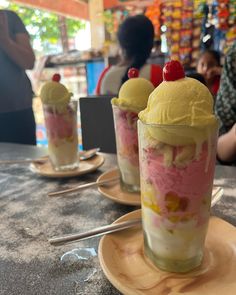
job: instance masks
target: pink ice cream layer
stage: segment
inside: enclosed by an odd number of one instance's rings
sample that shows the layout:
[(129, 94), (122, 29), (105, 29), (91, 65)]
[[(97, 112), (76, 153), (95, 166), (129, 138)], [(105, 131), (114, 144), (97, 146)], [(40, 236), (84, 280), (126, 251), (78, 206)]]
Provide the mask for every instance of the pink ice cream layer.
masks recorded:
[[(215, 164), (215, 156), (214, 152), (211, 154), (209, 163), (207, 166), (208, 152), (208, 148), (206, 143), (202, 146), (202, 150), (198, 159), (193, 160), (183, 168), (178, 168), (175, 166), (165, 167), (164, 162), (163, 155), (158, 154), (154, 148), (148, 148), (143, 151), (143, 157), (140, 164), (141, 165), (142, 181), (150, 185), (154, 188), (156, 201), (160, 210), (160, 214), (162, 218), (167, 218), (171, 216), (189, 216), (194, 215), (198, 225), (199, 225), (207, 221), (209, 210), (210, 202), (207, 202), (206, 197), (209, 201), (209, 195), (211, 195)], [(178, 147), (173, 147), (174, 153), (174, 159), (181, 150), (182, 149)], [(173, 209), (170, 208), (170, 202), (176, 202), (177, 200), (178, 206)]]
[(45, 123), (48, 136), (51, 141), (54, 141), (58, 139), (69, 138), (74, 135), (74, 131), (76, 127), (76, 121), (73, 116), (69, 112), (63, 113), (59, 113), (47, 111), (45, 113)]
[(118, 148), (117, 149), (120, 156), (127, 159), (131, 164), (135, 166), (139, 166), (138, 142), (137, 125), (137, 121), (138, 117), (137, 113), (121, 110), (117, 108), (115, 110), (115, 119), (116, 135)]

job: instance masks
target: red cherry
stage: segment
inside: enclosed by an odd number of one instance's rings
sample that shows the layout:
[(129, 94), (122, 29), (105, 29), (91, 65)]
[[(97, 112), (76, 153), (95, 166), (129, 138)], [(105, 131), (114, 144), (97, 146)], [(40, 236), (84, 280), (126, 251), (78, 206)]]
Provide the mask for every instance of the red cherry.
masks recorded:
[(62, 79), (61, 78), (60, 74), (56, 73), (52, 76), (52, 81), (58, 82)]
[(163, 70), (163, 80), (166, 81), (173, 81), (184, 78), (185, 76), (184, 68), (183, 67), (179, 61), (175, 60), (170, 60), (172, 61), (167, 62), (164, 67)]
[(129, 80), (131, 78), (135, 78), (139, 76), (139, 70), (135, 68), (130, 68), (128, 72), (128, 74)]

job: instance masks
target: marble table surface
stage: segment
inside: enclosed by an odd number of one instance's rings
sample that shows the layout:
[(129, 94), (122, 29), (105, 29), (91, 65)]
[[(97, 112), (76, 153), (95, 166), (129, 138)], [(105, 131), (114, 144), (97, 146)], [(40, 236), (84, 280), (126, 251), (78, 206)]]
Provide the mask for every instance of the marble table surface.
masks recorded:
[[(73, 178), (53, 179), (43, 177), (31, 171), (28, 164), (0, 164), (0, 294), (13, 295), (48, 295), (93, 294), (116, 295), (121, 294), (111, 284), (104, 275), (99, 263), (97, 252), (100, 238), (98, 237), (58, 247), (51, 246), (47, 239), (53, 236), (85, 231), (93, 228), (111, 223), (119, 217), (138, 208), (136, 207), (119, 204), (101, 195), (95, 187), (90, 188), (64, 196), (51, 198), (47, 197), (48, 192), (93, 181), (104, 172), (116, 166), (116, 156), (111, 154), (102, 154), (106, 162), (96, 171), (83, 176), (78, 176)], [(222, 166), (216, 166), (215, 184), (224, 187), (224, 196), (212, 209), (212, 214), (221, 218), (236, 226), (236, 167)], [(19, 159), (44, 156), (47, 150), (36, 147), (0, 143), (0, 160)]]

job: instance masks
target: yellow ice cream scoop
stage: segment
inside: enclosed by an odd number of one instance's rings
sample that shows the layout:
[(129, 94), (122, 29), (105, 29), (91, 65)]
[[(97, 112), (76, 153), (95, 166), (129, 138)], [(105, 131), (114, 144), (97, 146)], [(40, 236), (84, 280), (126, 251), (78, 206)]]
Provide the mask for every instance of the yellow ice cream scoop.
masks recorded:
[(155, 88), (151, 82), (143, 78), (138, 77), (138, 70), (133, 68), (131, 68), (128, 74), (129, 78), (121, 87), (118, 96), (118, 98), (113, 98), (111, 102), (112, 104), (117, 106), (123, 109), (137, 113), (144, 109), (147, 105), (148, 98), (151, 93)]
[(42, 88), (41, 91), (40, 96), (43, 103), (44, 104), (46, 104), (54, 106), (64, 106), (68, 104), (70, 100), (72, 95), (63, 84), (59, 83), (59, 79), (54, 77), (59, 77), (55, 75), (53, 77), (54, 81), (50, 81), (45, 83)]
[(213, 114), (213, 99), (211, 94), (207, 87), (195, 79), (186, 77), (175, 81), (164, 81), (152, 92), (148, 101), (147, 108), (139, 114), (139, 118), (144, 122), (151, 124), (185, 125), (196, 126), (208, 124), (210, 122), (215, 121), (215, 117)]
[[(213, 113), (213, 98), (207, 87), (195, 79), (185, 77), (184, 71), (181, 64), (177, 61), (172, 61), (167, 63), (163, 70), (163, 76), (164, 80), (151, 94), (148, 101), (147, 108), (139, 113), (139, 118), (143, 123), (152, 124), (168, 125), (168, 128), (150, 128), (150, 135), (157, 138), (165, 143), (173, 145), (184, 145), (203, 141), (207, 136), (209, 129), (216, 128), (217, 126), (217, 120)], [(181, 125), (186, 127), (181, 128), (181, 133), (177, 125)], [(201, 132), (203, 128), (206, 132)]]

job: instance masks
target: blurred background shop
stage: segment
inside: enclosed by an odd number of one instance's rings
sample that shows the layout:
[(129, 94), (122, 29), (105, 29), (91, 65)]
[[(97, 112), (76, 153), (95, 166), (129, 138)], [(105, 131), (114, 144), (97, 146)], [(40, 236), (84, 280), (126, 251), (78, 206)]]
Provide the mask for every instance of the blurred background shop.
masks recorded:
[[(150, 62), (162, 65), (170, 58), (180, 60), (188, 72), (195, 68), (200, 52), (206, 49), (213, 49), (222, 53), (222, 60), (226, 51), (236, 38), (236, 0), (230, 0), (147, 0), (62, 0), (53, 1), (43, 0), (20, 0), (12, 1), (0, 0), (0, 8), (6, 8), (15, 11), (22, 19), (31, 37), (32, 43), (37, 59), (34, 69), (28, 73), (32, 83), (35, 95), (34, 102), (34, 108), (37, 125), (37, 145), (46, 145), (47, 143), (40, 100), (38, 96), (41, 87), (44, 82), (50, 79), (55, 72), (59, 72), (62, 78), (61, 82), (65, 84), (74, 95), (75, 99), (94, 94), (99, 75), (107, 65), (112, 65), (117, 61), (118, 53), (116, 34), (119, 24), (129, 15), (144, 14), (149, 17), (155, 27), (155, 41)], [(80, 119), (78, 127), (80, 130)]]

